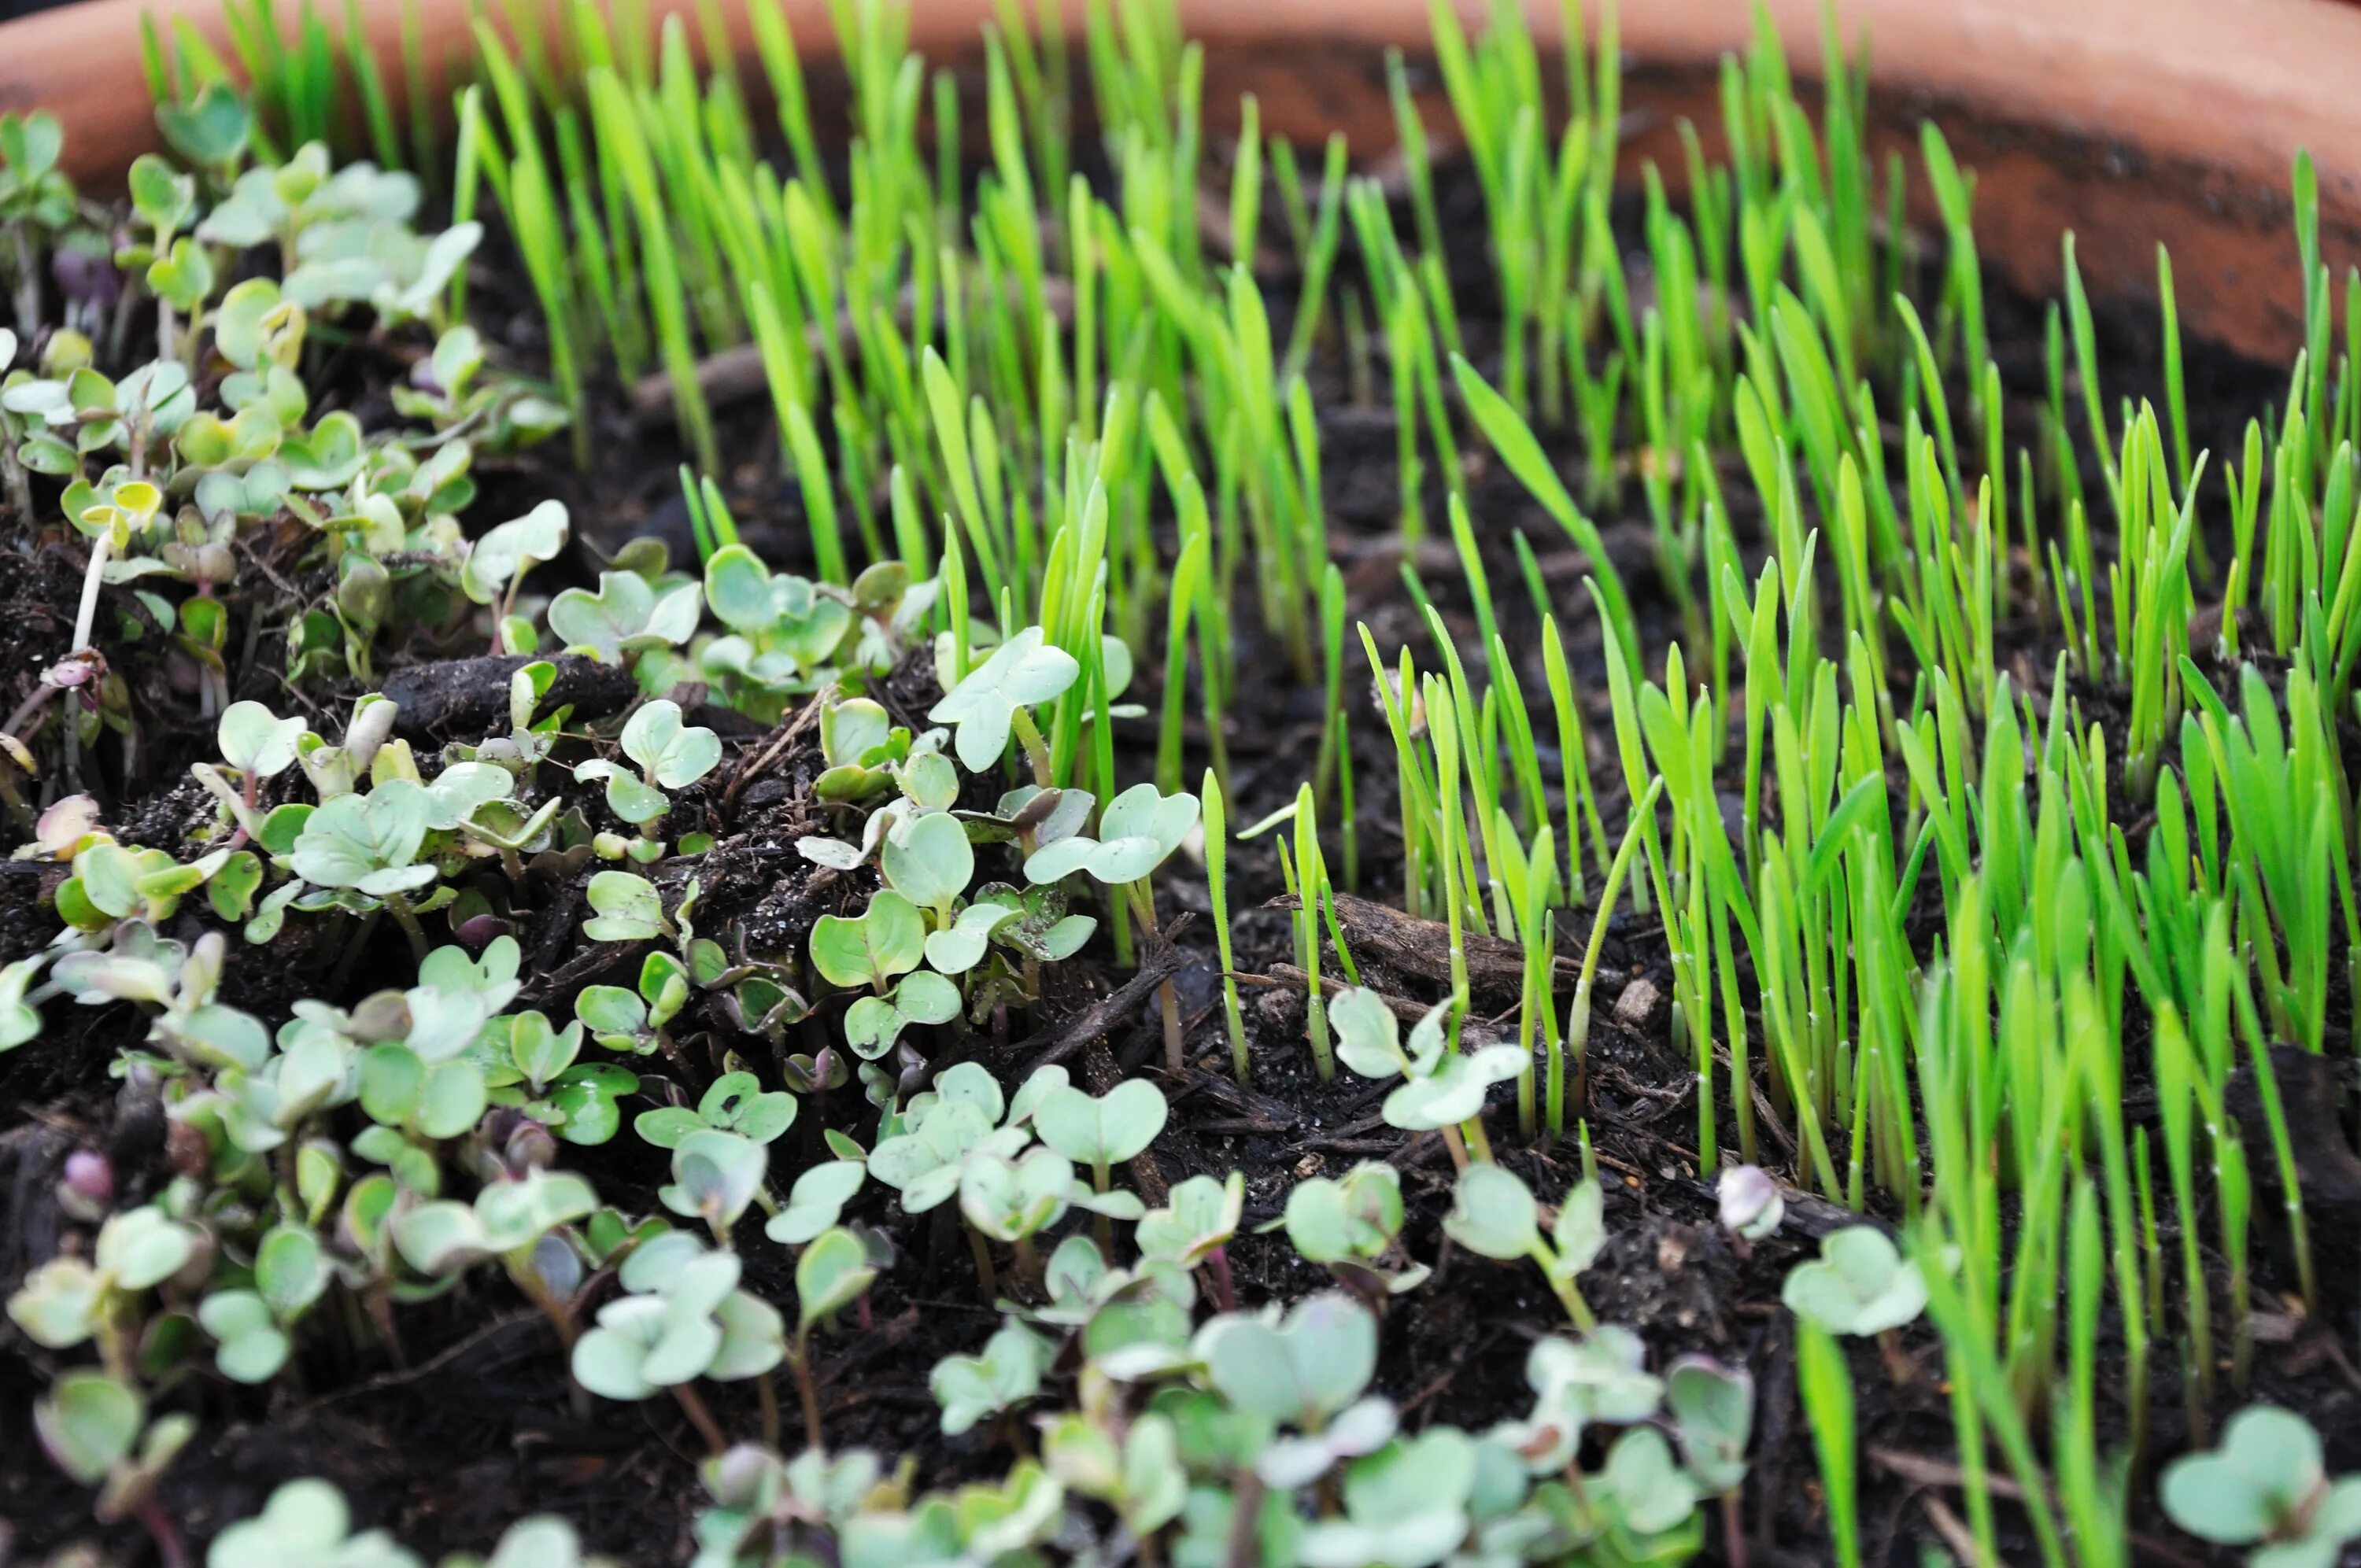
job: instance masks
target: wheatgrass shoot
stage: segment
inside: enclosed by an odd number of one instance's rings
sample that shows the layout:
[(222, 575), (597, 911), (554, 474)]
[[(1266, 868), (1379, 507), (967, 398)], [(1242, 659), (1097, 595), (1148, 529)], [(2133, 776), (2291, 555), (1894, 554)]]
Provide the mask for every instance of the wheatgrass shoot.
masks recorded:
[(1208, 767), (1200, 784), (1209, 901), (1223, 971), (1224, 1011), (1235, 1076), (1242, 1085), (1251, 1083), (1248, 1040), (1239, 1002), (1227, 898), (1227, 820), (1225, 801), (1216, 774)]

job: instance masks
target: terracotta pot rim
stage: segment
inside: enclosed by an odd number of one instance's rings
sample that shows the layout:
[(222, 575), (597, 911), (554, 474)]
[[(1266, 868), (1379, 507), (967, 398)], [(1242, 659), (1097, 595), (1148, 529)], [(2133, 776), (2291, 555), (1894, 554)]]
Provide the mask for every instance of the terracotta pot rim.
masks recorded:
[[(1850, 49), (1863, 39), (1888, 146), (1908, 139), (1921, 113), (1970, 135), (1961, 160), (1979, 170), (1979, 244), (2015, 281), (2054, 285), (2058, 232), (2085, 231), (2085, 273), (2100, 291), (2141, 293), (2158, 238), (2172, 244), (2184, 317), (2198, 330), (2256, 354), (2288, 350), (2294, 314), (2284, 192), (2296, 149), (2313, 151), (2330, 241), (2361, 236), (2361, 6), (2328, 0), (1836, 0), (1836, 18)], [(1230, 78), (1259, 89), (1266, 126), (1279, 117), (1295, 134), (1339, 124), (1364, 142), (1387, 137), (1375, 58), (1387, 47), (1427, 52), (1428, 0), (1178, 0), (1183, 29), (1208, 47), (1207, 108), (1218, 122)], [(181, 19), (219, 38), (219, 0), (84, 0), (0, 27), (0, 110), (49, 107), (65, 122), (69, 171), (104, 186), (155, 142), (138, 51), (142, 15)], [(1648, 122), (1686, 114), (1705, 129), (1719, 118), (1700, 73), (1749, 41), (1755, 8), (1739, 0), (1623, 0), (1620, 41), (1642, 88), (1630, 96), (1645, 157)], [(939, 60), (972, 51), (994, 0), (912, 0), (911, 43)], [(1821, 0), (1764, 0), (1799, 77), (1816, 74), (1821, 49)], [(468, 49), (467, 0), (419, 0), (430, 72), (437, 76)], [(361, 13), (380, 60), (399, 60), (402, 7), (387, 0)], [(779, 0), (806, 49), (830, 37), (827, 0)], [(1554, 44), (1565, 21), (1557, 0), (1524, 0), (1538, 37)], [(723, 7), (742, 57), (752, 53), (742, 6)], [(652, 16), (692, 11), (692, 0), (650, 0)], [(1652, 93), (1645, 83), (1678, 82), (1686, 74), (1693, 90)], [(1672, 175), (1680, 161), (1665, 144), (1656, 160)], [(1454, 0), (1477, 22), (1483, 0)], [(1059, 0), (1076, 22), (1082, 0)], [(1594, 28), (1598, 0), (1583, 0)]]
[[(1834, 11), (1847, 45), (1866, 39), (1876, 82), (1956, 102), (2000, 120), (2060, 128), (2252, 178), (2284, 182), (2290, 148), (2312, 148), (2325, 188), (2361, 192), (2361, 7), (2329, 0), (1838, 0)], [(69, 128), (94, 135), (110, 117), (144, 118), (139, 94), (116, 94), (109, 115), (85, 104), (97, 88), (140, 81), (137, 44), (141, 16), (189, 20), (217, 41), (224, 36), (216, 0), (85, 0), (0, 25), (0, 109), (59, 101), (72, 112)], [(1305, 40), (1422, 51), (1428, 39), (1426, 0), (1179, 0), (1183, 29), (1211, 49), (1301, 46)], [(1736, 0), (1626, 0), (1620, 24), (1624, 50), (1639, 64), (1709, 63), (1748, 41), (1753, 8)], [(911, 41), (929, 54), (963, 49), (994, 13), (993, 0), (913, 0)], [(1820, 55), (1820, 0), (1765, 0), (1800, 74), (1811, 74)], [(423, 0), (428, 52), (439, 59), (466, 45), (467, 0)], [(783, 0), (799, 38), (828, 37), (826, 0)], [(393, 57), (401, 8), (385, 3), (365, 8), (365, 21), (385, 58)], [(1546, 44), (1559, 37), (1565, 12), (1550, 0), (1526, 0), (1535, 34)], [(652, 16), (688, 11), (687, 0), (653, 0)], [(741, 8), (728, 13), (732, 35), (750, 44)], [(1475, 21), (1482, 6), (1457, 0)]]

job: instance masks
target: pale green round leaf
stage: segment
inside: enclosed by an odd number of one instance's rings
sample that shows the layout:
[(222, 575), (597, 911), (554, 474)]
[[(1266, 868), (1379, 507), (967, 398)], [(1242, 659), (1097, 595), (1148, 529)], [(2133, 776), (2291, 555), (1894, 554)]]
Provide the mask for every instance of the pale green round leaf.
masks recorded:
[(945, 1024), (957, 1015), (961, 1002), (956, 985), (940, 975), (922, 970), (908, 974), (896, 988), (894, 1000), (897, 1012), (908, 1022), (928, 1025)]
[(587, 890), (588, 899), (597, 915), (584, 922), (583, 932), (593, 941), (625, 941), (651, 939), (661, 934), (664, 922), (661, 900), (656, 888), (643, 878), (624, 872), (602, 871), (593, 875)]
[(134, 1387), (97, 1371), (77, 1370), (61, 1375), (48, 1395), (35, 1405), (35, 1426), (44, 1449), (70, 1477), (82, 1486), (97, 1485), (115, 1465), (128, 1456), (145, 1421), (145, 1402)]
[(945, 812), (916, 817), (897, 832), (888, 832), (881, 850), (881, 867), (889, 883), (920, 905), (939, 908), (963, 894), (975, 871), (973, 851), (961, 823)]
[(1915, 1321), (1927, 1303), (1927, 1288), (1917, 1264), (1903, 1259), (1891, 1238), (1872, 1225), (1854, 1225), (1833, 1233), (1822, 1240), (1820, 1256), (1792, 1268), (1783, 1286), (1783, 1300), (1790, 1310), (1836, 1333), (1867, 1336)]
[(255, 1259), (255, 1283), (258, 1290), (277, 1320), (290, 1321), (324, 1295), (331, 1280), (330, 1265), (318, 1237), (307, 1228), (283, 1223), (269, 1231), (258, 1245)]
[(797, 1177), (785, 1206), (764, 1225), (767, 1238), (789, 1246), (805, 1245), (836, 1222), (843, 1206), (860, 1190), (868, 1173), (861, 1161), (839, 1159), (818, 1164)]
[(218, 726), (218, 738), (224, 761), (241, 772), (260, 778), (273, 777), (295, 761), (297, 740), (309, 730), (305, 722), (300, 716), (280, 719), (260, 702), (247, 700), (232, 704), (225, 709)]
[(169, 1217), (153, 1204), (111, 1215), (102, 1227), (94, 1251), (98, 1271), (111, 1277), (116, 1288), (137, 1292), (153, 1287), (180, 1272), (194, 1254), (200, 1236), (194, 1229)]
[(861, 1240), (848, 1230), (834, 1228), (822, 1232), (807, 1245), (797, 1260), (796, 1275), (800, 1321), (807, 1327), (850, 1304), (869, 1288), (877, 1274)]
[(568, 534), (568, 512), (562, 501), (544, 500), (524, 516), (494, 526), (470, 547), (461, 569), (461, 583), (468, 597), (478, 604), (493, 605), (513, 579), (533, 565), (555, 560), (563, 549)]
[(1163, 1092), (1146, 1080), (1134, 1079), (1118, 1085), (1100, 1098), (1071, 1086), (1045, 1096), (1034, 1113), (1034, 1126), (1044, 1143), (1068, 1157), (1085, 1164), (1115, 1164), (1133, 1158), (1146, 1148), (1163, 1129), (1169, 1108)]
[(1459, 1177), (1453, 1207), (1444, 1223), (1446, 1234), (1457, 1244), (1482, 1255), (1510, 1262), (1529, 1255), (1539, 1240), (1536, 1203), (1522, 1179), (1496, 1163), (1481, 1162), (1470, 1165)]
[(1317, 1426), (1360, 1397), (1376, 1367), (1377, 1324), (1366, 1308), (1349, 1297), (1332, 1291), (1307, 1298), (1275, 1323), (1262, 1316), (1226, 1315), (1211, 1321), (1195, 1337), (1194, 1347), (1216, 1391), (1239, 1409), (1276, 1421), (1304, 1427)]

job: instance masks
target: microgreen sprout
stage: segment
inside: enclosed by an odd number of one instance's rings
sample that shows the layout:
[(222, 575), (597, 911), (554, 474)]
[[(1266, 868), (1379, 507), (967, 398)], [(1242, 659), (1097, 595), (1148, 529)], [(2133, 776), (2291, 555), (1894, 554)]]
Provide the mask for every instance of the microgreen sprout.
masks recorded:
[(658, 1196), (668, 1209), (686, 1217), (704, 1220), (719, 1245), (728, 1246), (731, 1228), (762, 1190), (769, 1161), (763, 1143), (751, 1135), (708, 1124), (681, 1134), (671, 1146), (674, 1183), (660, 1190)]
[(1916, 1263), (1904, 1260), (1886, 1234), (1869, 1226), (1850, 1226), (1823, 1239), (1819, 1256), (1791, 1270), (1782, 1292), (1788, 1309), (1833, 1332), (1866, 1336), (1880, 1334), (1915, 1321), (1926, 1305), (1927, 1290)]
[(1717, 1183), (1719, 1215), (1722, 1226), (1743, 1242), (1758, 1242), (1775, 1234), (1784, 1215), (1785, 1204), (1775, 1179), (1756, 1166), (1736, 1165), (1725, 1168)]
[[(1147, 1080), (1135, 1078), (1096, 1097), (1071, 1085), (1048, 1090), (1032, 1106), (1032, 1126), (1043, 1143), (1061, 1157), (1090, 1167), (1093, 1192), (1103, 1196), (1109, 1194), (1111, 1167), (1132, 1159), (1143, 1152), (1164, 1127), (1170, 1111), (1163, 1092)], [(1111, 1250), (1111, 1238), (1104, 1212), (1098, 1220), (1102, 1250)]]
[(306, 1477), (284, 1483), (275, 1489), (259, 1514), (225, 1528), (207, 1552), (207, 1568), (262, 1568), (266, 1563), (299, 1561), (335, 1563), (341, 1568), (422, 1568), (418, 1557), (399, 1546), (383, 1529), (353, 1533), (348, 1506), (335, 1486), (323, 1479)]
[(1430, 1272), (1422, 1264), (1389, 1271), (1379, 1266), (1395, 1255), (1405, 1215), (1400, 1175), (1391, 1165), (1363, 1160), (1339, 1179), (1315, 1176), (1298, 1184), (1289, 1194), (1282, 1223), (1290, 1243), (1304, 1259), (1327, 1266), (1347, 1284), (1369, 1296), (1410, 1291), (1423, 1282)]
[(99, 1519), (109, 1522), (137, 1512), (164, 1552), (177, 1552), (180, 1541), (169, 1519), (158, 1510), (151, 1493), (166, 1470), (197, 1431), (196, 1420), (183, 1413), (150, 1418), (146, 1399), (133, 1383), (101, 1372), (82, 1369), (65, 1373), (33, 1409), (34, 1428), (43, 1449), (59, 1467), (76, 1484), (102, 1487), (94, 1511)]
[(1576, 1326), (1588, 1330), (1596, 1321), (1575, 1281), (1597, 1258), (1607, 1242), (1600, 1190), (1595, 1180), (1584, 1180), (1568, 1191), (1546, 1239), (1542, 1233), (1539, 1206), (1523, 1179), (1500, 1166), (1486, 1161), (1470, 1164), (1459, 1173), (1454, 1205), (1444, 1223), (1445, 1234), (1468, 1250), (1502, 1262), (1532, 1258), (1542, 1269)]
[(931, 722), (955, 725), (954, 747), (961, 764), (972, 772), (983, 772), (996, 765), (1014, 731), (1038, 784), (1046, 787), (1053, 783), (1049, 754), (1030, 709), (1066, 693), (1082, 671), (1079, 663), (1065, 649), (1045, 641), (1042, 628), (1028, 627), (1000, 645), (947, 691), (928, 714)]
[(577, 587), (566, 589), (550, 601), (548, 624), (567, 650), (582, 650), (607, 663), (622, 663), (628, 653), (683, 643), (696, 631), (701, 593), (693, 582), (665, 588), (661, 594), (638, 572), (602, 572), (597, 594)]
[(660, 1148), (676, 1148), (686, 1136), (709, 1128), (736, 1134), (758, 1145), (773, 1143), (794, 1124), (798, 1103), (793, 1095), (779, 1091), (763, 1091), (752, 1072), (734, 1071), (718, 1076), (693, 1110), (677, 1106), (662, 1107), (641, 1113), (632, 1124), (642, 1140)]
[(803, 1245), (837, 1223), (845, 1204), (859, 1191), (869, 1171), (862, 1160), (840, 1159), (815, 1164), (797, 1177), (779, 1212), (766, 1222), (765, 1235), (773, 1241), (790, 1245)]
[(737, 1287), (742, 1266), (734, 1253), (705, 1250), (693, 1235), (673, 1232), (640, 1245), (622, 1263), (618, 1277), (626, 1293), (599, 1309), (597, 1324), (576, 1342), (571, 1357), (575, 1378), (596, 1395), (620, 1400), (638, 1400), (669, 1388), (710, 1442), (719, 1435), (692, 1384), (699, 1376), (726, 1381), (762, 1377), (786, 1356), (785, 1323), (774, 1308)]
[(953, 1355), (938, 1362), (929, 1376), (929, 1387), (942, 1408), (941, 1431), (953, 1438), (970, 1431), (986, 1417), (998, 1415), (1038, 1396), (1052, 1348), (1038, 1334), (1019, 1322), (1009, 1322), (994, 1334), (978, 1356)]
[[(1153, 784), (1144, 783), (1123, 792), (1106, 804), (1100, 816), (1096, 839), (1077, 832), (1042, 845), (1026, 859), (1027, 879), (1036, 884), (1054, 884), (1078, 872), (1086, 872), (1097, 882), (1122, 887), (1129, 912), (1153, 935), (1158, 928), (1149, 875), (1175, 851), (1198, 823), (1198, 801), (1191, 795), (1161, 795)], [(1169, 982), (1159, 989), (1159, 1004), (1164, 1016), (1167, 1069), (1179, 1074), (1182, 1064), (1182, 1045), (1176, 994)]]
[(600, 983), (585, 987), (576, 999), (576, 1021), (602, 1048), (643, 1055), (661, 1049), (677, 1064), (681, 1058), (666, 1027), (687, 1003), (691, 987), (684, 967), (670, 953), (655, 952), (644, 958), (635, 989)]
[(621, 732), (619, 742), (625, 756), (640, 769), (636, 776), (613, 762), (596, 759), (577, 765), (575, 777), (580, 782), (604, 781), (608, 806), (620, 818), (643, 829), (671, 809), (668, 791), (681, 789), (702, 779), (719, 764), (722, 753), (719, 740), (709, 728), (684, 724), (680, 706), (667, 698), (658, 698), (638, 707)]
[(1363, 1305), (1341, 1292), (1309, 1297), (1284, 1314), (1231, 1315), (1214, 1319), (1199, 1331), (1191, 1347), (1215, 1389), (1234, 1406), (1276, 1422), (1315, 1432), (1360, 1397), (1376, 1367), (1377, 1322)]
[(859, 1237), (846, 1228), (835, 1227), (824, 1231), (801, 1250), (795, 1269), (799, 1314), (788, 1357), (799, 1383), (808, 1446), (815, 1453), (824, 1449), (825, 1441), (816, 1383), (811, 1373), (809, 1343), (812, 1333), (820, 1325), (865, 1295), (878, 1271)]
[(583, 922), (583, 934), (593, 941), (612, 942), (643, 941), (678, 936), (675, 916), (666, 916), (661, 894), (647, 879), (627, 872), (601, 871), (592, 876), (585, 894), (595, 914)]
[(1411, 1131), (1454, 1128), (1477, 1122), (1488, 1086), (1515, 1077), (1530, 1062), (1528, 1053), (1512, 1045), (1493, 1045), (1465, 1053), (1450, 1048), (1444, 1036), (1448, 1003), (1428, 1010), (1412, 1027), (1407, 1046), (1401, 1041), (1399, 1022), (1381, 995), (1355, 986), (1339, 993), (1331, 1011), (1337, 1032), (1336, 1054), (1345, 1066), (1362, 1076), (1380, 1080), (1400, 1077), (1405, 1080), (1389, 1093), (1382, 1109), (1389, 1124)]
[(2246, 1560), (2260, 1568), (2287, 1568), (2302, 1563), (2332, 1563), (2347, 1542), (2361, 1536), (2361, 1476), (2331, 1480), (2325, 1470), (2319, 1436), (2301, 1417), (2278, 1407), (2258, 1404), (2241, 1410), (2226, 1424), (2217, 1451), (2182, 1455), (2165, 1469), (2158, 1485), (2165, 1512), (2182, 1529), (2212, 1543), (2254, 1548)]
[(151, 1205), (116, 1212), (101, 1226), (91, 1259), (60, 1255), (35, 1269), (7, 1302), (10, 1319), (37, 1343), (49, 1349), (68, 1349), (97, 1336), (111, 1365), (126, 1366), (130, 1347), (122, 1341), (135, 1299), (176, 1275), (196, 1256), (203, 1235)]
[(533, 637), (530, 625), (517, 625), (513, 611), (524, 575), (534, 565), (556, 559), (563, 550), (568, 537), (568, 514), (562, 502), (544, 502), (522, 517), (496, 525), (470, 548), (461, 571), (461, 585), (471, 599), (494, 610), (493, 652), (532, 650)]
[[(309, 731), (301, 717), (280, 718), (260, 702), (240, 701), (224, 710), (217, 730), (222, 759), (237, 776), (238, 785), (233, 793), (225, 783), (216, 792), (234, 815), (242, 838), (253, 837), (258, 828), (259, 791), (262, 784), (295, 763), (299, 740)], [(212, 789), (220, 775), (210, 764), (200, 764), (195, 774)]]
[(1822, 1239), (1820, 1255), (1790, 1270), (1781, 1294), (1788, 1310), (1828, 1333), (1876, 1338), (1896, 1381), (1906, 1380), (1911, 1367), (1900, 1350), (1897, 1330), (1916, 1320), (1928, 1304), (1928, 1288), (1918, 1260), (1903, 1258), (1891, 1238), (1872, 1225), (1853, 1225), (1832, 1233)]

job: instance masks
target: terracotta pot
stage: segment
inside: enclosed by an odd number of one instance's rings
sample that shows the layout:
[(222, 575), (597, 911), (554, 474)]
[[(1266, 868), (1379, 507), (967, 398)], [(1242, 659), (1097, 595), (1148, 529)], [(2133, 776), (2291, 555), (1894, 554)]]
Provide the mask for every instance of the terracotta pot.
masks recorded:
[[(2299, 302), (2285, 191), (2293, 153), (2309, 147), (2320, 167), (2324, 246), (2333, 260), (2361, 252), (2361, 10), (2340, 0), (1838, 0), (1845, 38), (1871, 39), (1874, 135), (1881, 144), (1915, 148), (1917, 120), (1932, 115), (1978, 176), (1977, 228), (1982, 253), (2019, 286), (2046, 297), (2058, 288), (2059, 233), (2077, 229), (2081, 265), (2094, 292), (2133, 300), (2154, 297), (2155, 245), (2169, 242), (2186, 329), (2257, 355), (2289, 357), (2298, 343)], [(1180, 0), (1185, 29), (1208, 46), (1208, 111), (1233, 114), (1239, 92), (1257, 93), (1267, 128), (1301, 138), (1343, 128), (1362, 155), (1381, 154), (1392, 139), (1381, 59), (1389, 45), (1422, 55), (1428, 32), (1426, 0)], [(181, 16), (218, 38), (217, 0), (90, 0), (0, 27), (0, 109), (51, 108), (65, 121), (71, 170), (102, 187), (155, 141), (138, 53), (140, 15)], [(1739, 0), (1625, 0), (1621, 36), (1630, 60), (1628, 170), (1653, 156), (1670, 176), (1681, 169), (1674, 128), (1684, 115), (1707, 132), (1719, 124), (1715, 62), (1747, 40), (1752, 7)], [(970, 54), (993, 0), (914, 0), (913, 44), (939, 61)], [(466, 57), (467, 0), (422, 0), (430, 70), (439, 76)], [(1819, 58), (1820, 0), (1769, 0), (1799, 72)], [(364, 22), (382, 60), (397, 60), (401, 5), (373, 0)], [(791, 24), (807, 45), (829, 38), (825, 0), (783, 0)], [(1545, 42), (1561, 26), (1557, 4), (1528, 0)], [(653, 15), (689, 10), (687, 0), (652, 0)], [(747, 46), (742, 12), (730, 19)]]

